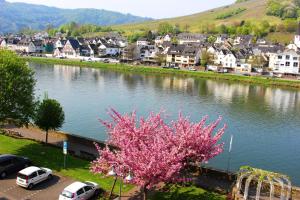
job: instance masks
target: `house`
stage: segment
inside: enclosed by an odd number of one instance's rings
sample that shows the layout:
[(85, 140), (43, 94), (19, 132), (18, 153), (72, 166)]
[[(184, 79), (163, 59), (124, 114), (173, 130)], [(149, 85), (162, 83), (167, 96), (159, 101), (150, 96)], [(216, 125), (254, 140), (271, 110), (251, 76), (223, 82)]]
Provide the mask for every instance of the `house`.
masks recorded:
[(80, 56), (80, 45), (78, 41), (79, 40), (73, 39), (68, 39), (62, 50), (62, 52), (63, 56), (68, 57), (74, 57), (72, 58)]
[(1, 44), (1, 46), (13, 51), (15, 51), (17, 47), (17, 45), (20, 40), (16, 38), (12, 37), (13, 38), (4, 39)]
[(160, 46), (161, 45), (165, 42), (171, 42), (171, 36), (167, 34), (168, 35), (162, 36), (157, 36), (154, 41), (156, 46)]
[(269, 63), (269, 67), (274, 73), (285, 74), (299, 74), (299, 68), (300, 56), (300, 52), (293, 49), (287, 49), (281, 53), (275, 53), (270, 56)]
[(174, 66), (178, 67), (181, 63), (181, 56), (184, 50), (185, 46), (186, 45), (174, 45), (172, 46), (168, 49), (168, 50), (167, 54), (166, 59), (167, 66)]
[(156, 62), (157, 54), (159, 52), (158, 48), (157, 48), (153, 45), (149, 45), (144, 47), (140, 50), (140, 54), (139, 58), (144, 62), (149, 62), (151, 63)]
[(137, 59), (138, 58), (137, 51), (137, 46), (134, 44), (132, 44), (127, 46), (123, 49), (122, 56), (122, 61), (126, 61), (125, 62), (129, 61), (133, 61)]
[(180, 33), (177, 38), (178, 38), (178, 43), (181, 44), (185, 44), (200, 43), (205, 42), (207, 39), (207, 35), (203, 34), (186, 33)]
[(235, 72), (240, 73), (251, 73), (252, 71), (252, 65), (248, 63), (243, 63), (239, 65), (235, 68)]
[(54, 46), (55, 50), (57, 48), (63, 48), (66, 43), (66, 40), (60, 39), (59, 39), (55, 41)]
[(121, 49), (118, 45), (114, 43), (109, 43), (101, 41), (103, 42), (99, 45), (98, 50), (98, 55), (101, 56), (116, 56), (120, 55), (121, 51)]
[(222, 35), (218, 35), (216, 39), (215, 44), (221, 44), (225, 43), (225, 40), (226, 42), (228, 38), (229, 38), (227, 34), (220, 34)]
[(138, 47), (147, 46), (149, 43), (147, 39), (145, 38), (141, 38), (137, 40), (136, 44)]
[(0, 47), (5, 48), (7, 47), (7, 40), (8, 39), (5, 38), (1, 39), (0, 46)]
[(44, 50), (43, 41), (41, 40), (35, 40), (27, 39), (25, 38), (18, 42), (15, 48), (15, 51), (26, 53), (42, 53)]
[(178, 45), (174, 45), (170, 47), (167, 53), (166, 60), (167, 66), (173, 66), (185, 68), (194, 67), (199, 63), (200, 59), (201, 50), (199, 46), (187, 45), (180, 44)]
[(242, 35), (235, 37), (235, 39), (233, 40), (233, 44), (234, 46), (239, 45), (248, 46), (253, 43), (252, 42), (253, 37), (252, 35)]

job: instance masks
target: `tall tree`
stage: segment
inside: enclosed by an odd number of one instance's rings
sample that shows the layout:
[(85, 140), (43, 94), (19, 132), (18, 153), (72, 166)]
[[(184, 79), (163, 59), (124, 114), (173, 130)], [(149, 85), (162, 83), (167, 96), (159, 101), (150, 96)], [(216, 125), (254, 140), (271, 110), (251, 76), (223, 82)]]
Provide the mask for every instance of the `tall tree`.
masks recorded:
[(176, 182), (180, 181), (182, 173), (190, 163), (199, 163), (207, 161), (221, 153), (223, 149), (223, 144), (217, 144), (225, 130), (225, 126), (214, 135), (213, 133), (220, 121), (220, 119), (210, 125), (206, 125), (206, 118), (204, 118), (198, 123), (192, 123), (186, 118), (180, 115), (178, 120), (170, 124), (166, 124), (160, 113), (158, 114), (151, 114), (147, 119), (141, 118), (138, 120), (135, 112), (123, 116), (113, 109), (110, 114), (114, 122), (102, 122), (108, 128), (109, 139), (107, 143), (117, 148), (113, 149), (107, 147), (103, 149), (96, 145), (99, 152), (100, 157), (91, 164), (91, 171), (95, 173), (107, 173), (110, 169), (114, 168), (118, 176), (124, 177), (129, 173), (133, 175), (132, 183), (139, 185), (143, 190), (145, 199), (146, 198), (147, 190), (151, 188), (155, 185), (161, 182)]
[(35, 124), (40, 128), (46, 132), (46, 137), (45, 142), (48, 143), (48, 131), (51, 130), (56, 130), (62, 127), (65, 117), (63, 109), (59, 103), (59, 102), (53, 99), (51, 99), (45, 98), (39, 105), (37, 109), (35, 120)]
[(26, 65), (25, 61), (20, 58), (14, 53), (10, 51), (0, 49), (0, 113), (0, 122), (4, 122), (9, 119), (14, 121), (18, 125), (25, 125), (29, 123), (34, 114), (35, 106), (34, 88), (35, 86), (34, 72)]
[(201, 54), (201, 59), (200, 61), (202, 66), (205, 67), (208, 65), (213, 63), (213, 55), (206, 50), (204, 50)]

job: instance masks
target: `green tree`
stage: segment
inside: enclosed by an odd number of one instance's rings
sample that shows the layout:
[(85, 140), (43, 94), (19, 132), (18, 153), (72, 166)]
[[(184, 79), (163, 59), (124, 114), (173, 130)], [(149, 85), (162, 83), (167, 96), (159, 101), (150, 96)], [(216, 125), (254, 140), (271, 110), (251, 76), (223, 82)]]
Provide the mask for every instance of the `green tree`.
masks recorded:
[(260, 56), (254, 56), (249, 60), (250, 64), (252, 64), (253, 67), (263, 68), (268, 66), (268, 62), (263, 56), (259, 55)]
[(213, 63), (213, 55), (206, 50), (202, 52), (201, 57), (201, 65), (205, 67), (208, 65)]
[(35, 119), (35, 124), (40, 128), (46, 132), (46, 137), (45, 142), (48, 143), (48, 131), (51, 130), (56, 130), (62, 127), (63, 123), (64, 123), (65, 117), (63, 109), (59, 103), (59, 102), (53, 99), (51, 99), (45, 98), (38, 106)]
[(175, 30), (173, 26), (170, 24), (166, 22), (162, 23), (161, 22), (158, 26), (158, 33), (161, 35), (169, 34), (170, 33), (174, 33)]
[(0, 49), (0, 113), (0, 122), (4, 124), (7, 120), (11, 120), (17, 125), (27, 125), (30, 121), (30, 120), (34, 115), (35, 105), (34, 89), (35, 85), (34, 72), (27, 66), (25, 62), (14, 53), (10, 51)]
[(208, 37), (207, 41), (211, 44), (215, 43), (215, 42), (217, 38), (213, 35), (212, 35)]

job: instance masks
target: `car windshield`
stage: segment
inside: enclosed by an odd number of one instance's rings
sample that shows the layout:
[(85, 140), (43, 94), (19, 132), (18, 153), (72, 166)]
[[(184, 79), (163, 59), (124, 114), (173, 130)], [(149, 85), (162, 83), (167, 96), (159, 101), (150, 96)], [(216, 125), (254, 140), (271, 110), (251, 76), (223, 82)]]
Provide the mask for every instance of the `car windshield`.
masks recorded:
[(22, 179), (27, 179), (27, 176), (23, 174), (19, 173), (18, 173), (17, 177), (21, 178)]
[(62, 193), (63, 196), (70, 198), (72, 197), (73, 193), (72, 193), (68, 191), (64, 190)]
[(86, 185), (93, 186), (93, 184), (89, 182), (84, 182)]

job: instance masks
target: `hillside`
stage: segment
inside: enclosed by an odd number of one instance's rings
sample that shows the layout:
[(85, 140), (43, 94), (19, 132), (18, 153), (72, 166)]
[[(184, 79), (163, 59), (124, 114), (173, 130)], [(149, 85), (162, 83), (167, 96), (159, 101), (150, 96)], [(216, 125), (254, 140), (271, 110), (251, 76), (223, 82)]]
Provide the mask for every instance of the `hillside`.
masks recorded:
[[(191, 15), (174, 18), (158, 20), (141, 23), (129, 24), (114, 26), (114, 28), (124, 31), (127, 33), (132, 32), (151, 29), (152, 30), (156, 29), (160, 23), (166, 22), (181, 27), (182, 30), (187, 29), (191, 32), (201, 32), (204, 28), (213, 24), (217, 26), (222, 24), (227, 25), (231, 25), (243, 21), (249, 21), (254, 23), (258, 23), (264, 21), (268, 21), (271, 25), (279, 23), (283, 21), (278, 17), (272, 16), (267, 16), (267, 0), (251, 0), (239, 3), (236, 3), (226, 6)], [(228, 15), (232, 13), (232, 16)]]
[(86, 24), (86, 23), (98, 25), (112, 25), (119, 24), (140, 22), (150, 20), (150, 18), (144, 18), (135, 16), (128, 14), (124, 14), (116, 12), (104, 10), (90, 9), (63, 9), (52, 7), (22, 3), (9, 3), (4, 0), (0, 0), (0, 33), (16, 32), (24, 28), (29, 28), (39, 30), (45, 29), (48, 25), (52, 25), (56, 27), (69, 22), (74, 21), (81, 24)]

